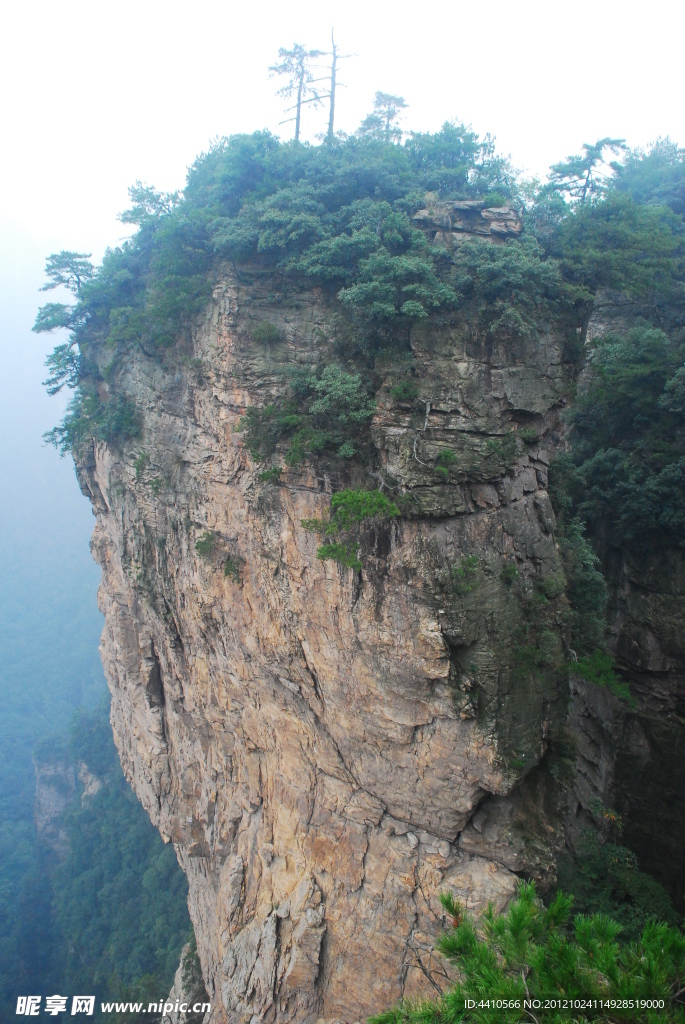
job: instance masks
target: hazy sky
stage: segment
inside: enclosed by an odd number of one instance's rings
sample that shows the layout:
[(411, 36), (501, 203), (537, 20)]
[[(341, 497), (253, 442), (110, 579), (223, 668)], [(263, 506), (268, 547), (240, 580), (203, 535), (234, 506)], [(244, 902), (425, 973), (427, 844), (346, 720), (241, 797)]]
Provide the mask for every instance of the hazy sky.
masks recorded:
[[(453, 116), (496, 136), (499, 151), (511, 155), (516, 166), (542, 174), (548, 165), (603, 135), (624, 136), (631, 145), (643, 145), (665, 133), (685, 145), (682, 50), (685, 5), (677, 0), (642, 2), (599, 0), (587, 5), (531, 0), (479, 3), (393, 3), (370, 0), (193, 1), (159, 0), (23, 0), (4, 5), (0, 62), (1, 113), (0, 216), (45, 245), (95, 251), (123, 236), (115, 214), (127, 205), (127, 187), (138, 178), (168, 191), (182, 186), (186, 167), (214, 136), (278, 125), (283, 115), (267, 70), (279, 47), (296, 41), (325, 50), (333, 24), (340, 47), (359, 56), (344, 63), (337, 127), (352, 132), (369, 109), (375, 89), (402, 94), (409, 103), (406, 127), (434, 129)], [(325, 112), (309, 116), (305, 126), (311, 137), (325, 125)]]

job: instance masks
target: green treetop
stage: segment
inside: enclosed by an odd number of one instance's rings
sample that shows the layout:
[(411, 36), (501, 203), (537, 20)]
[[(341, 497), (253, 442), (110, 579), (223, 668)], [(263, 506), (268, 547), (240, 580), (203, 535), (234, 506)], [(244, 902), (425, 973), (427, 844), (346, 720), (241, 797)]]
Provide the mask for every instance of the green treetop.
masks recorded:
[(357, 133), (361, 137), (381, 141), (387, 144), (396, 144), (401, 141), (402, 131), (398, 123), (402, 111), (407, 108), (407, 102), (401, 97), (377, 91), (374, 98), (373, 109), (362, 123)]
[[(620, 942), (621, 926), (603, 914), (571, 918), (572, 898), (560, 893), (545, 910), (532, 883), (520, 882), (516, 898), (503, 915), (488, 906), (478, 927), (450, 893), (440, 897), (453, 927), (438, 943), (438, 948), (458, 971), (459, 980), (437, 1000), (405, 1004), (372, 1018), (372, 1024), (492, 1024), (523, 1022), (552, 1024), (620, 1021), (624, 1024), (683, 1024), (685, 1013), (681, 1000), (685, 969), (685, 937), (679, 929), (660, 922), (647, 923), (639, 940), (625, 945)], [(611, 1000), (622, 1000), (620, 1016), (612, 1006)], [(568, 1000), (578, 1000), (578, 1005), (562, 1006)], [(539, 1001), (526, 1008), (524, 1000)]]
[[(610, 155), (616, 157), (627, 150), (624, 140), (607, 137), (599, 140), (593, 145), (583, 144), (582, 154), (568, 157), (566, 161), (553, 165), (549, 175), (550, 188), (565, 195), (571, 200), (583, 202), (595, 199), (606, 191), (607, 174), (615, 170), (618, 165), (607, 162)], [(602, 173), (602, 167), (608, 168)]]
[(95, 272), (90, 259), (90, 254), (83, 254), (64, 250), (56, 254), (49, 256), (46, 263), (46, 274), (50, 280), (42, 286), (41, 291), (51, 290), (60, 286), (64, 286), (75, 294), (80, 294), (82, 284), (92, 279)]

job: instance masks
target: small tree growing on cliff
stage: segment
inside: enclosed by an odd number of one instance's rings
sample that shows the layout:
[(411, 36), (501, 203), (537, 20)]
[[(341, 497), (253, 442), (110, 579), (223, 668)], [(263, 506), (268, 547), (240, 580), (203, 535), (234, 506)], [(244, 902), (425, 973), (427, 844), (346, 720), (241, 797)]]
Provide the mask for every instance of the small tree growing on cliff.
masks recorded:
[[(64, 250), (47, 258), (45, 271), (49, 281), (39, 289), (45, 292), (63, 286), (78, 297), (84, 284), (93, 279), (95, 271), (90, 259), (90, 255)], [(80, 357), (76, 348), (76, 339), (73, 333), (68, 342), (58, 345), (45, 362), (50, 374), (44, 384), (51, 395), (56, 394), (65, 384), (72, 389), (78, 385), (80, 373)], [(58, 329), (64, 329), (74, 332), (83, 322), (83, 317), (79, 315), (77, 305), (52, 302), (40, 307), (32, 330), (37, 333), (48, 333)]]
[(83, 284), (93, 278), (95, 272), (90, 259), (91, 254), (85, 254), (68, 251), (61, 251), (56, 254), (51, 254), (46, 261), (46, 276), (50, 279), (40, 290), (45, 291), (64, 286), (78, 296)]

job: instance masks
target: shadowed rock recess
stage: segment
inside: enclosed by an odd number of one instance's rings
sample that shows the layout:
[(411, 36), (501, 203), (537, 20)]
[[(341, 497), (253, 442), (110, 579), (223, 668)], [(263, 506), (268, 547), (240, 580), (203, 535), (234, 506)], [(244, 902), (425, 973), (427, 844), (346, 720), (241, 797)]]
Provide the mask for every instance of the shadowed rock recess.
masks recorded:
[[(411, 329), (419, 397), (403, 403), (382, 387), (370, 430), (379, 455), (374, 471), (336, 458), (284, 469), (277, 481), (263, 480), (244, 443), (240, 420), (249, 405), (264, 406), (281, 390), (283, 365), (314, 365), (336, 341), (335, 312), (322, 293), (283, 287), (276, 274), (225, 271), (192, 338), (192, 355), (164, 367), (138, 349), (121, 369), (120, 384), (144, 413), (139, 441), (118, 451), (98, 442), (78, 460), (79, 479), (97, 514), (92, 550), (103, 571), (99, 602), (106, 619), (101, 651), (112, 698), (112, 725), (125, 773), (164, 839), (174, 843), (190, 885), (190, 910), (215, 1022), (358, 1020), (402, 998), (429, 994), (430, 948), (444, 921), (437, 894), (449, 888), (472, 910), (507, 903), (520, 872), (544, 882), (552, 877), (562, 789), (539, 765), (567, 713), (568, 679), (554, 618), (565, 602), (547, 483), (549, 461), (561, 442), (559, 415), (569, 385), (559, 339), (499, 341), (464, 322), (427, 322)], [(378, 486), (381, 480), (404, 500), (403, 517), (360, 527), (361, 571), (317, 559), (317, 539), (300, 521), (325, 515), (335, 490)], [(536, 616), (534, 594), (546, 586), (541, 669), (528, 670), (521, 630)], [(267, 346), (251, 339), (254, 325), (273, 322), (281, 339)], [(211, 530), (211, 552), (202, 557), (195, 543)]]

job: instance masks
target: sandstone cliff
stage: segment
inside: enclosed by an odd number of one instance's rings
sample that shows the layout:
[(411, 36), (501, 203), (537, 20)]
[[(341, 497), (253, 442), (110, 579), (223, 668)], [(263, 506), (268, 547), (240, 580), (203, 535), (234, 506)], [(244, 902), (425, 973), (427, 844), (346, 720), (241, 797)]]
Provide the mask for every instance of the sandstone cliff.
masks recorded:
[[(442, 922), (438, 893), (448, 887), (472, 910), (507, 903), (520, 872), (546, 880), (553, 869), (557, 793), (550, 775), (536, 770), (565, 714), (561, 614), (564, 598), (547, 483), (548, 465), (560, 441), (558, 417), (568, 386), (558, 339), (498, 342), (465, 323), (413, 328), (411, 345), (418, 370), (420, 408), (396, 402), (382, 389), (372, 429), (381, 464), (373, 473), (337, 460), (283, 472), (278, 483), (263, 481), (241, 440), (240, 418), (249, 404), (264, 405), (279, 390), (282, 364), (312, 365), (335, 340), (335, 317), (320, 291), (283, 291), (273, 275), (225, 271), (187, 357), (161, 365), (138, 351), (123, 370), (127, 390), (145, 414), (139, 445), (123, 454), (98, 443), (77, 469), (97, 515), (92, 551), (102, 567), (103, 661), (112, 696), (112, 723), (124, 770), (163, 837), (173, 842), (190, 884), (190, 905), (203, 971), (218, 1021), (340, 1019), (353, 1022), (401, 998), (431, 992), (431, 944)], [(412, 516), (361, 530), (362, 571), (316, 559), (316, 538), (301, 528), (300, 520), (324, 513), (333, 490), (390, 481), (411, 499)], [(251, 327), (262, 319), (278, 325), (282, 341), (267, 347), (250, 340)], [(542, 670), (528, 671), (526, 630), (536, 630)], [(195, 542), (208, 530), (217, 541), (210, 559), (200, 557)], [(447, 472), (437, 472), (435, 459), (446, 446), (457, 456)]]

